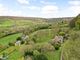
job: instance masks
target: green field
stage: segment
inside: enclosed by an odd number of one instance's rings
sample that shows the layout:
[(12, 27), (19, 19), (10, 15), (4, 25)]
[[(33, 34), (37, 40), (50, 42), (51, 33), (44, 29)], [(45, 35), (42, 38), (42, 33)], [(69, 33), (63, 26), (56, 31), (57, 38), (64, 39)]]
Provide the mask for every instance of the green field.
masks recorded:
[[(70, 21), (68, 21), (63, 18), (62, 18), (63, 20), (58, 19), (56, 17), (57, 21), (53, 21), (53, 19), (47, 19), (47, 20), (43, 18), (42, 19), (40, 18), (30, 18), (30, 20), (25, 18), (10, 17), (9, 19), (9, 17), (5, 19), (6, 18), (1, 19), (0, 22), (0, 57), (4, 58), (7, 57), (6, 60), (23, 60), (27, 59), (36, 60), (61, 60), (61, 57), (64, 60), (80, 60), (80, 20), (78, 16), (77, 17)], [(60, 41), (63, 40), (63, 42)], [(67, 17), (66, 19), (68, 19)]]
[(54, 34), (53, 30), (49, 29), (45, 29), (41, 30), (34, 32), (29, 36), (32, 38), (34, 38), (35, 36), (36, 42), (40, 43), (44, 42), (48, 42), (54, 37), (55, 33)]
[(59, 51), (52, 52), (48, 52), (45, 54), (48, 58), (48, 60), (60, 60), (61, 50), (57, 50)]
[(18, 34), (15, 34), (11, 35), (1, 38), (0, 39), (0, 44), (5, 45), (6, 45), (10, 42), (15, 42), (18, 36), (19, 38), (21, 35), (21, 33)]

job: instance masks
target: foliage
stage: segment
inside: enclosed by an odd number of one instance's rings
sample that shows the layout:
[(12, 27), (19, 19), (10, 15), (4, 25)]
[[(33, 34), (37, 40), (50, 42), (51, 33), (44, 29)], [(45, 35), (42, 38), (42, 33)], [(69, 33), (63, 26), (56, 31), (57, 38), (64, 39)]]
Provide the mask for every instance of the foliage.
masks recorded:
[[(52, 39), (56, 33), (56, 32), (54, 32), (55, 30), (52, 30), (52, 29), (43, 29), (43, 30), (40, 30), (35, 32), (30, 35), (30, 39), (37, 43), (37, 44), (38, 42), (41, 43), (41, 42), (48, 42), (50, 39)], [(54, 33), (53, 32), (54, 32)]]
[(59, 49), (61, 46), (61, 44), (59, 43), (55, 44), (54, 45), (55, 49), (58, 50), (59, 50)]
[(80, 14), (72, 20), (70, 22), (70, 27), (72, 28), (76, 27), (74, 28), (80, 29)]
[(61, 36), (64, 36), (65, 34), (65, 32), (59, 32), (60, 37)]
[(22, 56), (27, 56), (29, 53), (30, 55), (33, 54), (34, 47), (31, 45), (25, 45), (21, 47), (20, 50), (20, 52), (24, 55)]
[(17, 41), (22, 40), (20, 36), (19, 38), (18, 36)]
[(13, 42), (9, 42), (9, 44), (7, 45), (11, 46), (15, 46), (15, 43)]
[(80, 50), (79, 46), (80, 48), (80, 31), (77, 31), (73, 30), (71, 31), (70, 32), (70, 37), (68, 41), (67, 40), (63, 46), (63, 51), (62, 49), (63, 53), (63, 59), (66, 60), (74, 60), (72, 59), (76, 60), (79, 60), (80, 58), (80, 53), (79, 55)]

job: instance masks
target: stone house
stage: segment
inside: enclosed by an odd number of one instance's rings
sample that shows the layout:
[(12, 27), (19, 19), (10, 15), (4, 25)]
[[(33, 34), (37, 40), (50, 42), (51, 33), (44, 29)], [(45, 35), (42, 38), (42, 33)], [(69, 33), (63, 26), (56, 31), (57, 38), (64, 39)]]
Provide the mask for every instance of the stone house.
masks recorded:
[(26, 35), (22, 35), (22, 37), (21, 37), (23, 41), (24, 41), (30, 37), (28, 35), (24, 36)]
[(63, 36), (55, 36), (54, 41), (57, 42), (63, 43)]
[(20, 46), (21, 45), (21, 41), (16, 41), (15, 44), (15, 46)]

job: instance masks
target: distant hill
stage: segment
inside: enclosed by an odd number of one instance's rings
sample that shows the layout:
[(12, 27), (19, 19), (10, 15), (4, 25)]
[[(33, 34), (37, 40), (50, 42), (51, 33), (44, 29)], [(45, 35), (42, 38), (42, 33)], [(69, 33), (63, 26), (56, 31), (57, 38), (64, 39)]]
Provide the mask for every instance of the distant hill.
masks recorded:
[(50, 18), (46, 20), (49, 22), (55, 22), (67, 20), (65, 21), (70, 21), (75, 17), (63, 17), (61, 18)]
[(8, 19), (17, 20), (45, 20), (45, 18), (41, 18), (35, 17), (23, 17), (11, 16), (0, 16), (0, 20)]
[(34, 20), (32, 21), (36, 20), (40, 20), (48, 22), (56, 22), (65, 20), (69, 21), (73, 19), (75, 17), (68, 17), (56, 18), (45, 18), (33, 17), (23, 17), (11, 16), (0, 16), (0, 20), (5, 20), (9, 19), (14, 20)]

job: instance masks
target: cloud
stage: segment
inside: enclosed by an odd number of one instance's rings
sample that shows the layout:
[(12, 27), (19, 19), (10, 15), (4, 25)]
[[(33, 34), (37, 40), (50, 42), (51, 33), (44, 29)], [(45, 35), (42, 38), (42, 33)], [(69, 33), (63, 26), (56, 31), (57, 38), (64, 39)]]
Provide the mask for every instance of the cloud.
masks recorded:
[(21, 16), (22, 15), (22, 11), (18, 10), (12, 10), (6, 7), (2, 4), (0, 4), (0, 16)]
[(80, 5), (80, 1), (78, 0), (73, 0), (68, 2), (70, 3), (68, 4), (75, 5)]
[(51, 17), (57, 14), (59, 10), (59, 8), (57, 6), (53, 5), (47, 5), (43, 7), (42, 6), (42, 11), (41, 12), (44, 16), (49, 17)]
[(44, 6), (42, 9), (42, 13), (45, 14), (51, 14), (59, 12), (58, 11), (58, 7), (53, 5), (46, 5), (48, 6)]
[(50, 2), (46, 0), (47, 1), (43, 1), (41, 0), (40, 3), (43, 4), (47, 5), (50, 4), (56, 4), (56, 2)]
[(40, 8), (41, 7), (33, 6), (29, 6), (28, 8), (32, 10), (39, 10)]
[(0, 5), (0, 15), (4, 15), (7, 14), (8, 9), (1, 4)]
[(21, 4), (29, 4), (29, 0), (16, 0)]
[(78, 14), (80, 13), (80, 6), (72, 6), (71, 5), (70, 10), (72, 10), (73, 13), (77, 15)]
[(39, 2), (44, 4), (45, 2), (46, 1), (41, 1)]
[(80, 13), (80, 0), (73, 0), (69, 1), (70, 6), (69, 7), (69, 8), (73, 13), (74, 14), (76, 15)]
[(22, 16), (23, 12), (22, 14), (22, 11), (18, 10), (9, 10), (8, 12), (8, 16)]

